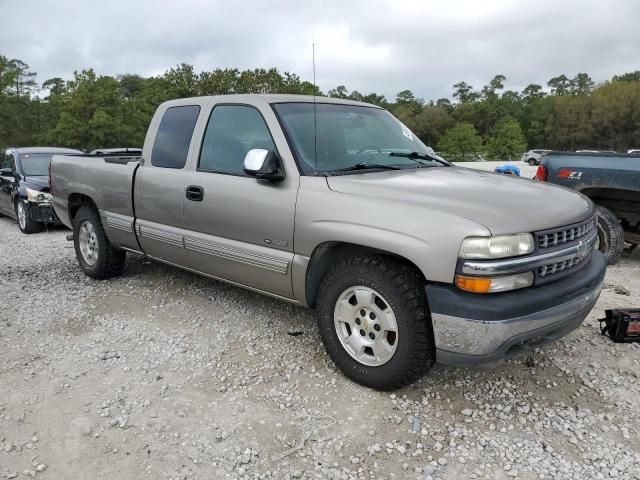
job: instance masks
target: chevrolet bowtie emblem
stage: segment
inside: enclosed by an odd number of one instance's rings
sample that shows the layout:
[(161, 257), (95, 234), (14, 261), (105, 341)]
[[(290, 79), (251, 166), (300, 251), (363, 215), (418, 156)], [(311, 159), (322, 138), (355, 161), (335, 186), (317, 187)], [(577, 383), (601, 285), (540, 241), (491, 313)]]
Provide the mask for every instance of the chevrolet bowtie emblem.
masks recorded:
[(582, 259), (586, 256), (588, 252), (589, 246), (588, 244), (583, 242), (584, 241), (579, 241), (577, 245), (577, 254), (578, 258)]

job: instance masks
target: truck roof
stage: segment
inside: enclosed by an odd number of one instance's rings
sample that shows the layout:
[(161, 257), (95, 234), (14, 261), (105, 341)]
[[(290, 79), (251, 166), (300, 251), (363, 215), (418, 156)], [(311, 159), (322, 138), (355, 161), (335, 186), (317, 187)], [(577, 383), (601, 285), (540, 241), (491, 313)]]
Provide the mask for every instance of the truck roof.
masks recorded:
[(75, 149), (56, 147), (20, 147), (18, 148), (8, 148), (7, 151), (16, 152), (14, 153), (23, 154), (50, 153), (61, 154), (72, 154), (83, 153), (82, 151)]
[(231, 95), (205, 96), (197, 97), (183, 98), (169, 101), (164, 103), (175, 105), (185, 105), (197, 103), (198, 104), (212, 100), (229, 102), (248, 103), (254, 103), (257, 101), (262, 101), (269, 104), (284, 103), (323, 103), (338, 104), (380, 108), (379, 106), (367, 103), (352, 100), (321, 96), (282, 94), (235, 94)]

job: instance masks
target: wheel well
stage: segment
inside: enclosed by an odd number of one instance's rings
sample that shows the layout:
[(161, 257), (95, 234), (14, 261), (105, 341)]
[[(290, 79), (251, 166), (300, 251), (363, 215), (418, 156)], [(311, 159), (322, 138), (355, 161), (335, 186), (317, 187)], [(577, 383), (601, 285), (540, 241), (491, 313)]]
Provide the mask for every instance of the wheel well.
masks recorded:
[(68, 203), (69, 218), (72, 223), (76, 214), (80, 207), (85, 205), (93, 207), (97, 212), (97, 207), (91, 198), (85, 195), (81, 194), (74, 193), (69, 196)]
[(367, 254), (376, 254), (391, 257), (415, 269), (420, 275), (422, 279), (426, 282), (426, 278), (422, 272), (414, 263), (403, 257), (388, 251), (351, 243), (341, 242), (326, 242), (317, 246), (312, 255), (308, 265), (305, 279), (307, 304), (311, 307), (316, 306), (317, 295), (322, 281), (327, 273), (334, 264), (345, 257), (350, 257)]
[(631, 225), (636, 224), (640, 221), (640, 191), (611, 188), (584, 188), (580, 192), (588, 197), (596, 204), (607, 208), (620, 219)]

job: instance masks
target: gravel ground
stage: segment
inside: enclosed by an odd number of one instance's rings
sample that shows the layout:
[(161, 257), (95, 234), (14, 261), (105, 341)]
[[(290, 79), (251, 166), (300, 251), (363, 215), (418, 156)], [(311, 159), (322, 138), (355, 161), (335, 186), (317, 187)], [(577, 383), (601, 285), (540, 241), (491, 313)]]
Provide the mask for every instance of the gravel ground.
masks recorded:
[(337, 371), (325, 355), (310, 311), (130, 255), (122, 278), (100, 282), (85, 277), (76, 265), (73, 249), (63, 229), (23, 236), (13, 221), (2, 217), (0, 221), (0, 429), (0, 478), (101, 479), (321, 478), (564, 479), (614, 478), (640, 479), (640, 344), (615, 344), (599, 335), (597, 319), (607, 307), (640, 306), (640, 251), (607, 271), (607, 287), (585, 324), (563, 340), (531, 354), (483, 366), (461, 369), (439, 366), (418, 383), (391, 394), (372, 391), (351, 383)]

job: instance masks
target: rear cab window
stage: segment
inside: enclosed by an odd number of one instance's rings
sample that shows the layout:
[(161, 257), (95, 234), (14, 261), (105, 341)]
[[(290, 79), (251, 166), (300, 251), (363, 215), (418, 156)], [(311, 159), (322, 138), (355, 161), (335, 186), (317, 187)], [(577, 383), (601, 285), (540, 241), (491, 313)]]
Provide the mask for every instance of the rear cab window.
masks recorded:
[(193, 133), (200, 111), (200, 107), (196, 105), (187, 105), (183, 106), (177, 106), (168, 108), (164, 114), (157, 131), (151, 155), (151, 164), (156, 167), (181, 169), (185, 166)]

